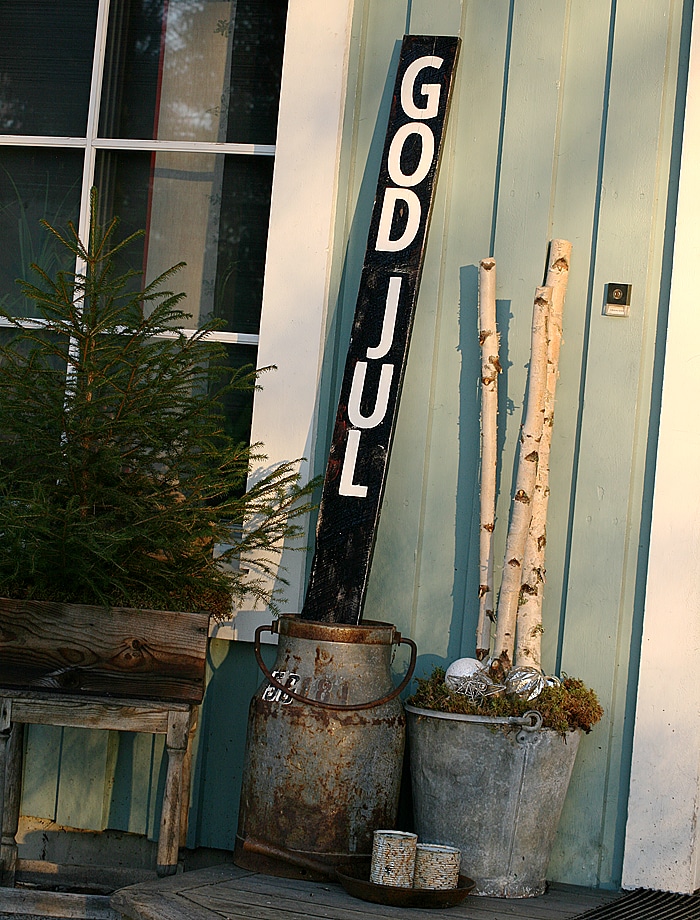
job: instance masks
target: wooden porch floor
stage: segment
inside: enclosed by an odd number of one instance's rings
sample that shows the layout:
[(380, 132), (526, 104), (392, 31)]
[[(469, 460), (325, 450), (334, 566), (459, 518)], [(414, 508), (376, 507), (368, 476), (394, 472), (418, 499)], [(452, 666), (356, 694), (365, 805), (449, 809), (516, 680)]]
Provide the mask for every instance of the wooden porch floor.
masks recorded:
[(526, 899), (499, 899), (468, 896), (461, 904), (445, 910), (426, 910), (391, 907), (369, 903), (350, 896), (338, 883), (314, 882), (277, 878), (226, 865), (191, 872), (155, 882), (148, 882), (122, 889), (111, 896), (112, 909), (130, 920), (262, 920), (364, 920), (402, 918), (406, 920), (540, 920), (567, 920), (616, 898), (619, 894), (614, 892), (554, 885), (544, 896)]

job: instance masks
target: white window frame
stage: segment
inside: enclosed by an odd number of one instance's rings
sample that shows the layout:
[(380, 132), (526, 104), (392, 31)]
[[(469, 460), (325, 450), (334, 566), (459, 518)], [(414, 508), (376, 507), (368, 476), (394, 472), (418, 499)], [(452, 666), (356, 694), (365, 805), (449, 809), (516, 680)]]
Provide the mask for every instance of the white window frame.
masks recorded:
[[(0, 145), (85, 149), (79, 232), (84, 239), (89, 227), (89, 197), (97, 150), (104, 149), (189, 152), (275, 156), (260, 334), (215, 333), (219, 342), (258, 345), (258, 366), (277, 365), (277, 371), (267, 376), (254, 400), (251, 441), (264, 443), (268, 466), (299, 458), (303, 482), (316, 473), (309, 464), (316, 435), (318, 384), (326, 324), (333, 245), (337, 183), (353, 4), (354, 0), (289, 0), (276, 145), (266, 145), (148, 140), (98, 139), (99, 101), (107, 35), (109, 0), (99, 0), (89, 115), (86, 138), (0, 135)], [(297, 613), (302, 609), (307, 553), (284, 549), (281, 561), (286, 579), (284, 612)], [(250, 609), (239, 610), (231, 621), (213, 624), (211, 634), (216, 638), (252, 641), (257, 625), (272, 622), (271, 610)], [(308, 516), (302, 525), (307, 546), (311, 536)]]
[[(78, 233), (81, 239), (87, 239), (90, 219), (90, 191), (93, 184), (97, 152), (101, 150), (157, 152), (162, 151), (185, 153), (258, 156), (275, 156), (275, 145), (141, 139), (110, 139), (98, 137), (102, 85), (111, 0), (99, 0), (98, 7), (91, 77), (91, 83), (85, 136), (73, 137), (22, 135), (0, 135), (0, 146), (52, 147), (58, 149), (84, 149)], [(259, 335), (233, 332), (214, 332), (211, 338), (225, 344), (258, 345)], [(10, 325), (7, 320), (0, 318), (0, 327)], [(195, 329), (182, 329), (185, 334), (194, 334)]]

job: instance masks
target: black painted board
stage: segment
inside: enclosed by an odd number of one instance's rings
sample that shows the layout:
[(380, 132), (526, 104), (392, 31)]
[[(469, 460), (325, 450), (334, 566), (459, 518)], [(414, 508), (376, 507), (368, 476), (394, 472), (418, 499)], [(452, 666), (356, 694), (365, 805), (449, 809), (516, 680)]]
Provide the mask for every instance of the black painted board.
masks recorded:
[(328, 623), (358, 624), (361, 620), (414, 317), (449, 103), (460, 39), (454, 37), (406, 36), (402, 44), (352, 329), (321, 500), (314, 557), (302, 617)]

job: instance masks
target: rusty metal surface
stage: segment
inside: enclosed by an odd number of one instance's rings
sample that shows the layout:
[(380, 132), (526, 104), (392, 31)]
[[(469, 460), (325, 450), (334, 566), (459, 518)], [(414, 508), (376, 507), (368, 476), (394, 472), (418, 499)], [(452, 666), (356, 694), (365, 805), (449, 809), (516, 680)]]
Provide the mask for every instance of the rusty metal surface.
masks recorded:
[(474, 888), (474, 881), (460, 874), (457, 888), (448, 889), (402, 888), (372, 883), (366, 876), (337, 872), (337, 878), (350, 895), (374, 903), (393, 906), (429, 909), (448, 908), (461, 903)]
[[(394, 632), (394, 640), (397, 645), (405, 644), (410, 647), (411, 655), (408, 667), (401, 682), (390, 691), (372, 699), (364, 701), (342, 702), (330, 702), (321, 698), (317, 695), (308, 697), (295, 691), (293, 681), (284, 686), (275, 675), (280, 673), (285, 675), (289, 672), (270, 672), (262, 656), (261, 645), (261, 636), (264, 631), (275, 632), (272, 626), (261, 625), (255, 630), (254, 651), (257, 663), (269, 684), (268, 690), (276, 689), (286, 702), (296, 701), (302, 704), (333, 711), (364, 711), (377, 708), (398, 697), (407, 686), (413, 674), (417, 659), (417, 645), (412, 639), (402, 637), (399, 632)], [(324, 640), (328, 641), (327, 627), (323, 624), (318, 624)], [(362, 634), (356, 634), (356, 638), (362, 638)], [(291, 614), (286, 616), (292, 621)], [(303, 632), (303, 638), (309, 637)]]
[(358, 625), (333, 624), (329, 623), (307, 620), (300, 617), (286, 616), (281, 616), (274, 624), (278, 633), (299, 638), (315, 640), (322, 638), (326, 641), (336, 642), (390, 645), (394, 642), (396, 633), (395, 627), (389, 623), (374, 621), (363, 621)]
[[(395, 825), (405, 737), (405, 716), (398, 698), (366, 711), (333, 711), (299, 703), (265, 680), (251, 701), (240, 812), (236, 861), (250, 866), (241, 852), (245, 838), (261, 839), (300, 856), (320, 859), (331, 866), (346, 865), (371, 854), (373, 830)], [(287, 635), (287, 629), (281, 628), (277, 659), (272, 672), (279, 682), (307, 698), (353, 706), (389, 693), (393, 687), (390, 666), (393, 645), (361, 642), (361, 628), (356, 643), (327, 641), (327, 626), (321, 625), (314, 639)]]

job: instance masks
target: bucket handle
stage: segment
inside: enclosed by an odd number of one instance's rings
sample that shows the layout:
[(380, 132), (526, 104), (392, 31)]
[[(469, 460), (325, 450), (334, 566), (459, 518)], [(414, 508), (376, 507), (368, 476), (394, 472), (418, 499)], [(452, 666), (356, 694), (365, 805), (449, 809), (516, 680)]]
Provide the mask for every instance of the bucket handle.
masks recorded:
[(353, 711), (366, 710), (380, 706), (392, 700), (400, 694), (408, 684), (413, 674), (416, 665), (417, 651), (416, 643), (410, 638), (402, 637), (400, 633), (395, 633), (394, 643), (398, 645), (404, 644), (409, 646), (411, 650), (411, 656), (408, 668), (402, 682), (390, 692), (381, 698), (368, 702), (356, 704), (337, 704), (311, 699), (296, 693), (290, 688), (283, 685), (274, 677), (262, 659), (260, 637), (263, 632), (274, 632), (273, 624), (264, 624), (257, 627), (255, 632), (254, 647), (255, 656), (259, 667), (271, 685), (293, 699), (306, 704), (330, 710), (341, 711)]

